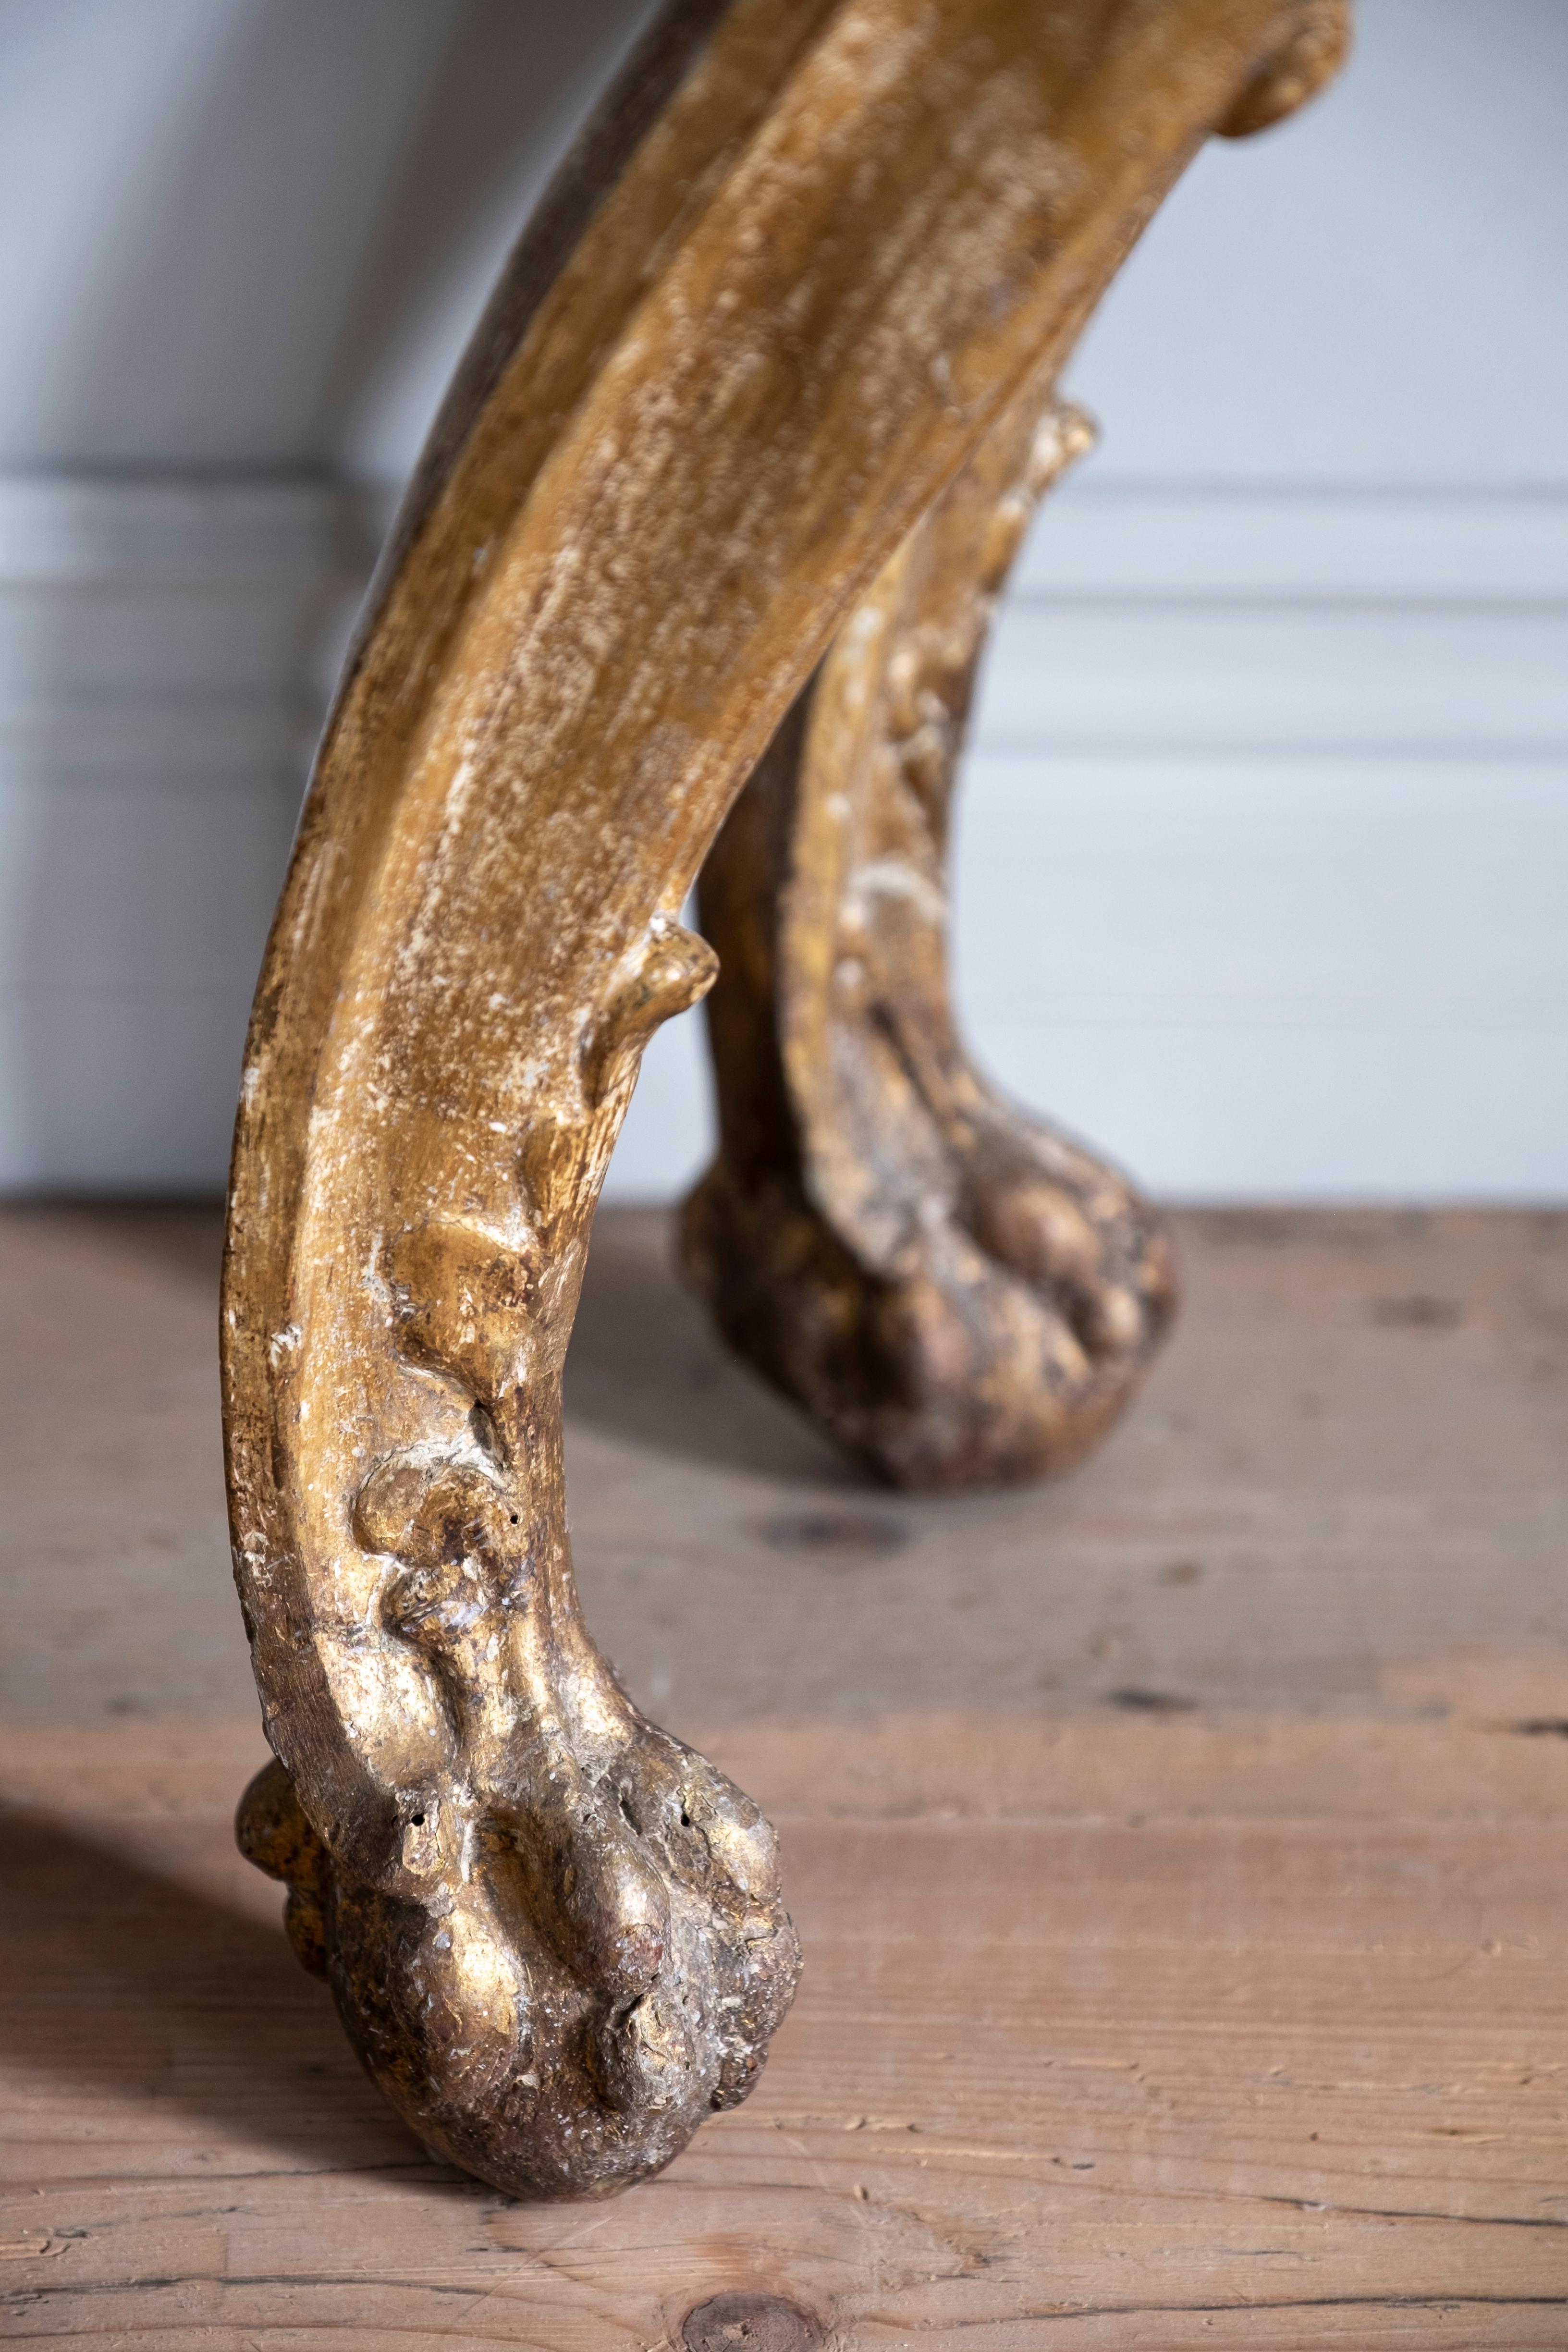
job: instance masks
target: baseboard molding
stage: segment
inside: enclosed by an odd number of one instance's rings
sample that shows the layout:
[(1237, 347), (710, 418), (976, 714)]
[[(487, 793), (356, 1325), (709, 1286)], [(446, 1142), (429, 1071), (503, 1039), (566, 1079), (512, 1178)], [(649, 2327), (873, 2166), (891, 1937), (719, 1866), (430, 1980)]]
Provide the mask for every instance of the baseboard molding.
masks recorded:
[(1193, 491), (1114, 487), (1068, 490), (1041, 515), (996, 634), (978, 721), (981, 740), (991, 750), (1357, 756), (1554, 757), (1568, 742), (1568, 496)]
[[(1314, 493), (1097, 484), (1092, 476), (1055, 500), (1031, 539), (988, 662), (959, 824), (960, 997), (981, 1058), (1174, 1193), (1552, 1199), (1568, 1192), (1561, 1073), (1568, 965), (1549, 877), (1568, 859), (1568, 502), (1561, 493)], [(221, 1181), (247, 1004), (328, 683), (389, 511), (384, 490), (314, 478), (0, 478), (0, 1188), (192, 1189)], [(669, 1198), (703, 1158), (707, 1105), (694, 1024), (656, 1045), (609, 1180), (620, 1198)]]
[(383, 500), (349, 484), (302, 478), (0, 477), (0, 1187), (179, 1191), (222, 1181), (246, 1014), (324, 698), (327, 646), (344, 638), (373, 560)]
[(1395, 490), (1142, 484), (1098, 478), (1092, 471), (1066, 485), (1044, 511), (1025, 551), (1014, 581), (1016, 593), (1082, 602), (1101, 597), (1254, 603), (1260, 598), (1351, 605), (1380, 601), (1406, 604), (1563, 604), (1568, 598), (1568, 488), (1552, 485), (1505, 491), (1435, 487)]
[(283, 589), (315, 583), (323, 576), (360, 578), (374, 553), (373, 535), (386, 501), (380, 490), (315, 475), (0, 474), (0, 590), (51, 585), (101, 588), (114, 584), (215, 587), (270, 583)]

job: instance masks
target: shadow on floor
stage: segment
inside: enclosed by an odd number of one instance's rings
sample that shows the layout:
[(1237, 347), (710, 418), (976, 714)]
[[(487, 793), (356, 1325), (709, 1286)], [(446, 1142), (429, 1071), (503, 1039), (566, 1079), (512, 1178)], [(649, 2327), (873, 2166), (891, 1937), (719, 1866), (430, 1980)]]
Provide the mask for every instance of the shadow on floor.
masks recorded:
[(865, 1489), (873, 1483), (815, 1434), (790, 1406), (731, 1356), (713, 1332), (705, 1310), (680, 1285), (671, 1259), (671, 1221), (663, 1211), (610, 1208), (595, 1221), (580, 1309), (564, 1373), (569, 1437), (574, 1423), (586, 1423), (617, 1441), (710, 1467), (819, 1487)]
[[(709, 1466), (816, 1487), (864, 1489), (873, 1483), (815, 1435), (791, 1408), (731, 1356), (714, 1334), (703, 1308), (680, 1285), (671, 1259), (669, 1218), (663, 1211), (609, 1207), (600, 1213), (595, 1225), (582, 1302), (569, 1352), (565, 1383), (568, 1420), (634, 1446)], [(12, 1210), (12, 1215), (46, 1217), (54, 1228), (75, 1223), (94, 1247), (135, 1257), (212, 1295), (215, 1328), (223, 1230), (222, 1207), (204, 1202), (49, 1202)]]
[(90, 2121), (94, 2139), (148, 2138), (148, 2114), (180, 2109), (225, 2141), (263, 2142), (278, 2152), (284, 2168), (405, 2172), (424, 2186), (448, 2178), (392, 2114), (354, 2061), (324, 1987), (300, 1969), (281, 1933), (208, 1901), (47, 1818), (0, 1807), (0, 1883), (5, 1888), (0, 1963), (14, 1990), (0, 2011), (0, 2031), (23, 2070), (46, 2069), (51, 2084), (68, 2085), (79, 2112), (96, 2098), (109, 2103)]
[(143, 1261), (154, 1270), (177, 1276), (183, 1287), (205, 1291), (211, 1297), (216, 1328), (224, 1230), (223, 1203), (210, 1200), (105, 1201), (51, 1197), (5, 1202), (6, 1220), (24, 1225), (30, 1218), (47, 1224), (54, 1234), (78, 1234), (89, 1251), (117, 1253)]

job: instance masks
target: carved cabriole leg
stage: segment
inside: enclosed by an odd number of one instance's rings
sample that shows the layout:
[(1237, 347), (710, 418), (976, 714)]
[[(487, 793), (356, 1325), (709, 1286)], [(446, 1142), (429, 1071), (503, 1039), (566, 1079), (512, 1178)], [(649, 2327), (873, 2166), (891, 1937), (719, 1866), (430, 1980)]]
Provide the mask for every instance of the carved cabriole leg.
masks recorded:
[(952, 1019), (946, 974), (944, 871), (950, 795), (978, 661), (996, 596), (1038, 495), (1091, 437), (1086, 420), (1031, 383), (859, 603), (720, 833), (699, 885), (703, 928), (721, 953), (721, 978), (708, 1005), (721, 1110), (721, 1155), (685, 1207), (681, 1258), (729, 1339), (835, 1441), (879, 1474), (905, 1486), (953, 1486), (1061, 1471), (1082, 1456), (1121, 1409), (1167, 1321), (1173, 1298), (1170, 1252), (1155, 1218), (1123, 1180), (1079, 1148), (998, 1099), (967, 1061)]
[(1043, 13), (1026, 0), (737, 0), (670, 13), (516, 257), (438, 425), (324, 740), (252, 1019), (234, 1164), (224, 1315), (226, 1429), (237, 1570), (275, 1766), (242, 1805), (241, 1843), (289, 1885), (296, 1948), (328, 1976), (354, 2046), (403, 2116), (437, 2149), (513, 2194), (603, 2194), (668, 2162), (706, 2112), (744, 2095), (791, 1994), (797, 1963), (766, 1823), (721, 1775), (642, 1717), (591, 1643), (574, 1591), (562, 1481), (560, 1376), (595, 1199), (647, 1035), (709, 983), (714, 959), (676, 917), (725, 811), (853, 603), (1029, 377), (1052, 365), (1172, 176), (1302, 18), (1295, 0), (1089, 1)]
[[(730, 1343), (853, 1457), (897, 1485), (937, 1488), (1058, 1474), (1083, 1459), (1121, 1412), (1169, 1324), (1176, 1298), (1172, 1249), (1157, 1218), (1123, 1177), (1070, 1139), (998, 1097), (968, 1062), (952, 1018), (947, 977), (945, 871), (951, 797), (979, 663), (995, 604), (1038, 498), (1094, 439), (1088, 419), (1057, 402), (1049, 373), (1030, 381), (853, 610), (721, 828), (699, 882), (700, 917), (721, 964), (707, 1009), (720, 1112), (720, 1153), (684, 1207), (681, 1265)], [(1238, 136), (1279, 120), (1328, 78), (1345, 47), (1343, 16), (1321, 8), (1216, 128)]]

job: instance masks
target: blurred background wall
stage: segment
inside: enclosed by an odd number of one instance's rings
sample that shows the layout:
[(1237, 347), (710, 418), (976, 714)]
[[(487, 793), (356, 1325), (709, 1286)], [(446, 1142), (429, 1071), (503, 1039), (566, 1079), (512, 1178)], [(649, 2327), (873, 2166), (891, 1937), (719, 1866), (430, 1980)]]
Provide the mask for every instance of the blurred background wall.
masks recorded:
[[(960, 1003), (980, 1057), (1016, 1093), (1089, 1134), (1168, 1197), (1549, 1200), (1568, 1195), (1568, 660), (1567, 6), (1553, 0), (1360, 0), (1360, 47), (1342, 84), (1296, 121), (1252, 142), (1212, 145), (1168, 204), (1091, 329), (1068, 383), (1102, 423), (1102, 446), (1038, 523), (996, 636), (962, 797), (955, 935)], [(246, 1010), (331, 672), (380, 534), (468, 325), (530, 202), (647, 10), (629, 0), (0, 0), (0, 1189), (189, 1192), (222, 1182)], [(699, 1022), (689, 1015), (656, 1040), (610, 1181), (621, 1198), (670, 1198), (702, 1163), (708, 1116)]]

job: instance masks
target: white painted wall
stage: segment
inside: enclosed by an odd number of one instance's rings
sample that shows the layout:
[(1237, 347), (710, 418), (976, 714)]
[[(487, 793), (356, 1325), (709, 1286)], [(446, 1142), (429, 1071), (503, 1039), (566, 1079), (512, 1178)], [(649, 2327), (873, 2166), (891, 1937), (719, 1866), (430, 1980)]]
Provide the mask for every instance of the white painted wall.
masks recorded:
[[(1568, 52), (1563, 0), (1362, 0), (1361, 49), (1342, 85), (1297, 121), (1252, 142), (1207, 150), (1157, 221), (1089, 334), (1071, 383), (1103, 423), (1104, 446), (1037, 526), (988, 669), (960, 826), (956, 954), (962, 1003), (980, 1055), (1007, 1084), (1121, 1154), (1159, 1190), (1191, 1197), (1562, 1198), (1568, 1190), (1568, 930), (1557, 909), (1567, 860), (1568, 175), (1557, 117)], [(621, 0), (0, 0), (0, 320), (9, 362), (0, 380), (0, 1185), (203, 1186), (221, 1174), (243, 1018), (333, 635), (384, 511), (516, 222), (643, 8)], [(622, 1196), (666, 1196), (700, 1163), (707, 1117), (696, 1021), (656, 1041), (610, 1181)]]

